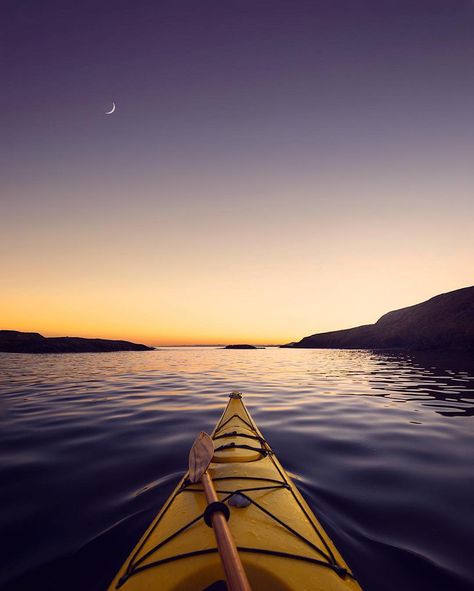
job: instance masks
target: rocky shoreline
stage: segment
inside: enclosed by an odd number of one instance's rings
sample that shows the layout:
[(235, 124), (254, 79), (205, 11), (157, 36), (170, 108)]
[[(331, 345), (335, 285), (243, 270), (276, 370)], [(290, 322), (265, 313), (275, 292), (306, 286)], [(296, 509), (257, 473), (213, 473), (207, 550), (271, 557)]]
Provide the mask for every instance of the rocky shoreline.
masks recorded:
[(123, 340), (116, 340), (74, 337), (45, 337), (38, 333), (30, 333), (11, 330), (0, 330), (0, 352), (19, 353), (31, 353), (35, 354), (48, 353), (68, 353), (101, 352), (132, 351), (149, 351), (155, 348), (141, 344), (138, 344)]

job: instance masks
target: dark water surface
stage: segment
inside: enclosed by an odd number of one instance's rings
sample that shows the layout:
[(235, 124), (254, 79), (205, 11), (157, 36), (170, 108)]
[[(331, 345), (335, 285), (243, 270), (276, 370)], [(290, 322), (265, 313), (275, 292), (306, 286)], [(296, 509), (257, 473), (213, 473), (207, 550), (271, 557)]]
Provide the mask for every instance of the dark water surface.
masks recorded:
[(0, 353), (0, 536), (2, 546), (1, 589), (103, 590), (185, 470), (190, 446), (199, 430), (212, 430), (227, 401), (227, 392), (240, 389), (254, 418), (367, 591), (474, 589), (474, 369), (471, 361), (357, 351), (267, 349), (250, 351), (231, 351), (207, 348), (181, 348), (147, 352), (27, 356)]

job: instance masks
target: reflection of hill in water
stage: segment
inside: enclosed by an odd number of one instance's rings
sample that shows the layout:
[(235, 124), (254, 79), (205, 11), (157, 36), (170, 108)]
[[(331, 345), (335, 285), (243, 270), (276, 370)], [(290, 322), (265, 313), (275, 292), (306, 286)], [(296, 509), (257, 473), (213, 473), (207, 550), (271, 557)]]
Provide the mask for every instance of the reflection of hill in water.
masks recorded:
[[(474, 360), (472, 355), (444, 354), (431, 352), (387, 353), (369, 353), (377, 365), (377, 369), (369, 373), (371, 377), (369, 384), (373, 389), (383, 391), (378, 395), (387, 397), (400, 402), (421, 401), (423, 406), (429, 407), (439, 414), (452, 417), (463, 416), (474, 416)], [(394, 372), (397, 376), (397, 382), (393, 380)]]

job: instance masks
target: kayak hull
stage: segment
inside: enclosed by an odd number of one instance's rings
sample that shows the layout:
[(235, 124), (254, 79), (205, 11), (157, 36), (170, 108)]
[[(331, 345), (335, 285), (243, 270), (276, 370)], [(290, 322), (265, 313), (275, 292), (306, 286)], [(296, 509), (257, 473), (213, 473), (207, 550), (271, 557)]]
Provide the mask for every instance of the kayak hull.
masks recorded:
[[(349, 568), (256, 426), (238, 393), (233, 393), (225, 410), (212, 434), (215, 450), (209, 470), (220, 501), (228, 507), (230, 515), (228, 523), (253, 590), (290, 591), (360, 591), (360, 587)], [(203, 591), (207, 589), (226, 589), (220, 581), (225, 579), (212, 529), (205, 522), (207, 504), (201, 483), (191, 484), (186, 473), (109, 586), (109, 591), (120, 589), (124, 591)]]

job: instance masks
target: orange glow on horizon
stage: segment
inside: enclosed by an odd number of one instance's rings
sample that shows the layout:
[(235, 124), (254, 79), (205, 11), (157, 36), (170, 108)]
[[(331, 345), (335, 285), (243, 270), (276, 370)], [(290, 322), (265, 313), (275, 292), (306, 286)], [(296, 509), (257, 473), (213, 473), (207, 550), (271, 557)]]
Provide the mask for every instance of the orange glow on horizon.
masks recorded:
[[(181, 203), (149, 204), (142, 212), (124, 199), (112, 211), (99, 201), (94, 207), (81, 203), (79, 194), (64, 211), (40, 202), (26, 217), (22, 211), (10, 224), (0, 220), (2, 245), (2, 288), (0, 292), (0, 328), (39, 332), (47, 336), (76, 336), (123, 339), (155, 345), (252, 343), (257, 344), (282, 344), (312, 334), (375, 322), (385, 312), (417, 303), (440, 293), (471, 285), (474, 235), (471, 231), (472, 217), (443, 202), (446, 187), (430, 184), (431, 205), (414, 207), (410, 193), (399, 199), (397, 189), (374, 179), (371, 186), (372, 203), (364, 205), (369, 181), (359, 187), (356, 179), (349, 179), (318, 188), (319, 193), (331, 195), (331, 199), (310, 200), (316, 192), (306, 178), (291, 187), (271, 185), (260, 199), (242, 208), (237, 188), (234, 197), (221, 205), (217, 199), (218, 183), (212, 199), (197, 201), (184, 210)], [(358, 208), (340, 206), (350, 194)], [(469, 194), (459, 186), (459, 200)], [(292, 189), (295, 195), (290, 208), (288, 202)], [(429, 191), (425, 184), (419, 190)]]

